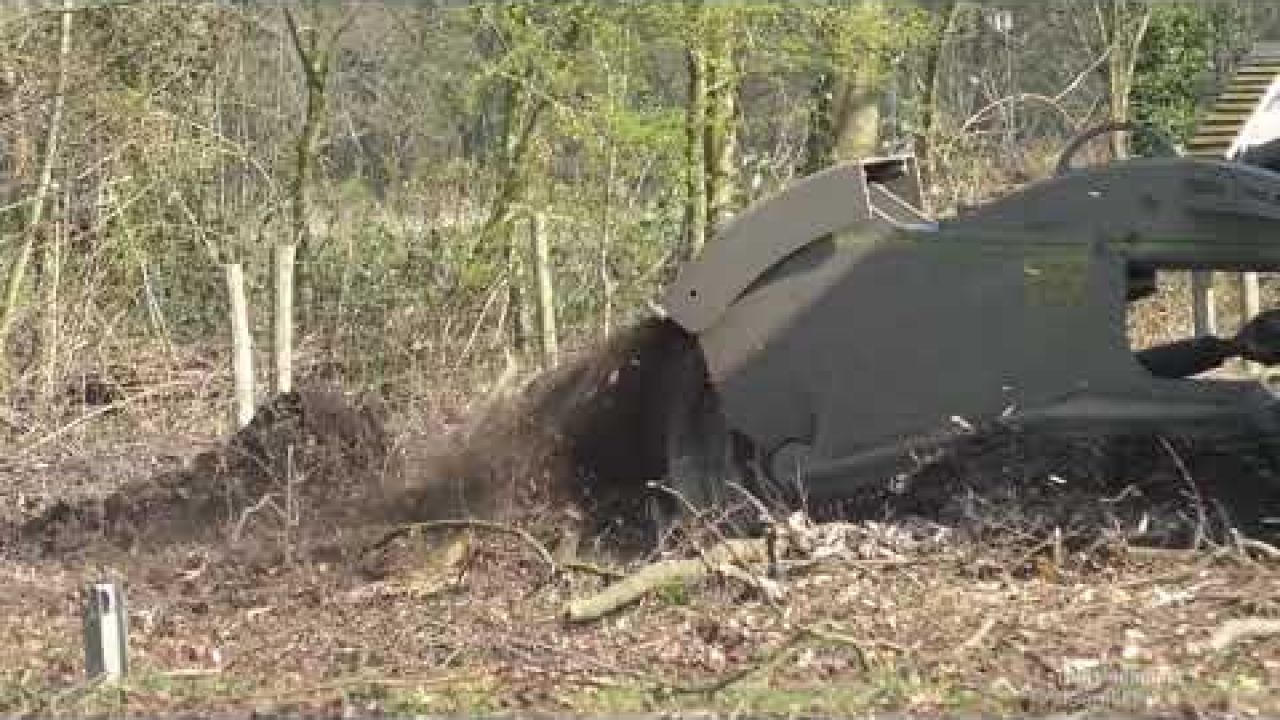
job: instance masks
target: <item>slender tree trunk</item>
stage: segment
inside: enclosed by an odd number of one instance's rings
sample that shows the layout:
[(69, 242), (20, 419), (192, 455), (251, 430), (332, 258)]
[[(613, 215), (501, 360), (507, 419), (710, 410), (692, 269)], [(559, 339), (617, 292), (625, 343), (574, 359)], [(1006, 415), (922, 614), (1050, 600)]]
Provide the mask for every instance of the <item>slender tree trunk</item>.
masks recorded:
[(837, 118), (835, 125), (835, 159), (839, 161), (854, 160), (875, 154), (879, 146), (881, 113), (880, 108), (880, 99), (883, 86), (879, 68), (863, 66), (856, 69), (842, 80), (838, 95)]
[(802, 167), (802, 175), (815, 174), (830, 165), (833, 155), (833, 140), (834, 134), (832, 126), (836, 76), (833, 68), (822, 68), (815, 71), (810, 94), (807, 135), (805, 149), (805, 157)]
[[(1109, 7), (1109, 23), (1105, 18), (1108, 13), (1095, 4), (1095, 10), (1110, 51), (1107, 63), (1108, 102), (1110, 121), (1118, 123), (1128, 122), (1130, 113), (1130, 97), (1140, 48), (1151, 18), (1151, 8), (1147, 3), (1128, 0), (1113, 0)], [(1111, 133), (1110, 140), (1113, 158), (1119, 160), (1129, 157), (1129, 137), (1122, 133)]]
[[(514, 346), (522, 349), (528, 345), (532, 322), (531, 307), (526, 301), (524, 252), (527, 248), (514, 231), (513, 224), (519, 204), (526, 200), (535, 151), (535, 139), (543, 117), (550, 106), (550, 99), (544, 89), (549, 78), (565, 70), (563, 60), (556, 60), (549, 69), (525, 59), (513, 78), (506, 81), (503, 89), (505, 106), (501, 115), (504, 124), (502, 157), (498, 165), (495, 195), (489, 214), (479, 234), (481, 242), (501, 242), (508, 255), (507, 308), (513, 319)], [(555, 43), (556, 49), (567, 54), (576, 49), (582, 37), (582, 24), (573, 19)], [(496, 23), (522, 33), (530, 28), (530, 20), (526, 14), (505, 11)]]
[(874, 58), (865, 58), (850, 68), (835, 52), (843, 29), (829, 19), (823, 18), (816, 29), (821, 62), (810, 90), (810, 109), (806, 155), (801, 169), (808, 175), (836, 162), (857, 159), (874, 154), (879, 146), (880, 102), (883, 89), (883, 72)]
[(66, 95), (72, 39), (73, 0), (63, 0), (61, 19), (57, 78), (46, 132), (43, 156), (38, 182), (31, 200), (22, 244), (7, 273), (3, 310), (0, 314), (0, 388), (10, 382), (7, 345), (18, 312), (27, 269), (31, 261), (52, 183), (53, 171), (57, 155)]
[(296, 246), (296, 260), (298, 264), (295, 281), (305, 316), (313, 306), (312, 274), (309, 268), (313, 253), (310, 223), (315, 167), (321, 133), (328, 111), (327, 83), (331, 67), (332, 51), (345, 25), (338, 25), (322, 47), (317, 28), (299, 28), (291, 12), (286, 8), (284, 14), (294, 50), (303, 71), (305, 82), (305, 107), (302, 127), (295, 144), (294, 171), (290, 191), (291, 242)]
[(70, 194), (64, 194), (62, 205), (63, 216), (61, 221), (51, 228), (45, 254), (46, 258), (44, 264), (47, 269), (46, 290), (44, 299), (45, 329), (42, 343), (44, 351), (44, 373), (46, 397), (52, 397), (55, 391), (57, 373), (60, 326), (59, 293), (61, 280), (62, 250), (67, 233), (66, 213), (70, 206)]
[(273, 338), (273, 346), (276, 394), (292, 392), (293, 350), (293, 330), (294, 276), (296, 247), (290, 243), (277, 245), (274, 249), (274, 282), (275, 298), (273, 318), (274, 327)]
[(538, 312), (540, 342), (545, 365), (549, 367), (555, 365), (558, 355), (558, 340), (553, 273), (550, 254), (550, 242), (547, 231), (545, 215), (538, 213), (533, 218), (530, 224), (532, 251), (536, 284), (538, 291)]
[(922, 183), (927, 189), (934, 182), (935, 172), (934, 144), (941, 92), (942, 72), (942, 60), (953, 36), (964, 3), (953, 0), (944, 5), (939, 12), (942, 19), (938, 34), (928, 48), (924, 72), (924, 95), (921, 100), (919, 128), (914, 141), (914, 152), (921, 169)]
[[(601, 319), (602, 335), (607, 338), (611, 334), (613, 325), (615, 284), (610, 264), (612, 250), (615, 194), (614, 187), (617, 181), (618, 147), (612, 132), (607, 139), (604, 197), (602, 212), (602, 228), (598, 264), (602, 295)], [(622, 67), (615, 88), (615, 79), (611, 73), (608, 80), (609, 105), (611, 117), (616, 115), (620, 104), (625, 106), (628, 96), (628, 83), (629, 73), (627, 59), (631, 50), (630, 30), (624, 30), (624, 41)]]
[(525, 245), (518, 240), (513, 223), (504, 224), (503, 232), (508, 252), (508, 305), (511, 321), (511, 346), (519, 353), (525, 353), (531, 345), (532, 329), (530, 308), (527, 298), (528, 275), (525, 257)]
[(707, 205), (705, 236), (713, 236), (733, 212), (738, 193), (737, 180), (737, 102), (738, 81), (735, 55), (734, 28), (726, 18), (714, 18), (709, 26), (705, 70), (706, 117), (703, 142), (705, 194)]
[(613, 194), (612, 187), (615, 182), (617, 159), (617, 148), (611, 137), (607, 153), (605, 181), (606, 185), (601, 238), (598, 261), (598, 271), (600, 276), (602, 296), (601, 320), (602, 334), (607, 338), (612, 332), (613, 323), (615, 283), (610, 266), (610, 260), (613, 241), (612, 216)]
[(707, 124), (707, 80), (705, 55), (699, 47), (689, 47), (686, 52), (686, 62), (689, 80), (689, 90), (686, 109), (686, 204), (685, 213), (686, 247), (686, 259), (691, 259), (700, 254), (705, 244), (708, 220), (708, 202), (704, 160), (704, 146)]
[(223, 266), (228, 294), (229, 316), (232, 333), (232, 361), (235, 413), (237, 429), (245, 427), (253, 418), (256, 403), (255, 396), (252, 346), (242, 265), (238, 263), (228, 263)]
[(515, 208), (526, 196), (530, 169), (532, 142), (547, 104), (545, 98), (533, 98), (514, 81), (505, 88), (505, 109), (503, 114), (506, 124), (505, 135), (503, 139), (503, 157), (498, 169), (498, 186), (490, 212), (480, 236), (484, 242), (496, 242), (507, 250), (508, 260), (507, 308), (511, 315), (511, 337), (514, 348), (522, 351), (529, 345), (530, 331), (530, 314), (525, 291), (526, 280), (525, 263), (522, 257), (525, 245), (519, 241), (513, 227)]

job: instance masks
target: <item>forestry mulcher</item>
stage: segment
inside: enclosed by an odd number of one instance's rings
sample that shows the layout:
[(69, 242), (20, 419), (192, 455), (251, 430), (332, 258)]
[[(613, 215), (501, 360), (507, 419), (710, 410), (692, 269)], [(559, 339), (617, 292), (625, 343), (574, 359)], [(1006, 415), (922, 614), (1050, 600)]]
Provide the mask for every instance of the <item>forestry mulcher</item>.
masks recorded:
[[(1280, 46), (1256, 48), (1212, 107), (1186, 152), (1078, 168), (1071, 161), (1086, 139), (1131, 128), (1111, 125), (1086, 134), (1066, 148), (1055, 175), (947, 220), (925, 215), (914, 159), (900, 156), (844, 164), (805, 178), (738, 215), (669, 285), (661, 302), (667, 336), (656, 351), (664, 365), (637, 415), (661, 436), (667, 480), (688, 505), (715, 504), (742, 489), (786, 488), (813, 502), (856, 494), (860, 488), (897, 483), (964, 438), (997, 426), (1024, 432), (1111, 438), (1131, 436), (1195, 438), (1211, 444), (1249, 437), (1253, 451), (1280, 461), (1280, 406), (1258, 374), (1211, 372), (1241, 359), (1268, 366), (1280, 362), (1280, 311), (1260, 311), (1235, 338), (1206, 334), (1135, 352), (1126, 331), (1128, 304), (1152, 294), (1164, 271), (1280, 272)], [(1279, 461), (1260, 473), (1249, 511), (1251, 524), (1280, 523)]]

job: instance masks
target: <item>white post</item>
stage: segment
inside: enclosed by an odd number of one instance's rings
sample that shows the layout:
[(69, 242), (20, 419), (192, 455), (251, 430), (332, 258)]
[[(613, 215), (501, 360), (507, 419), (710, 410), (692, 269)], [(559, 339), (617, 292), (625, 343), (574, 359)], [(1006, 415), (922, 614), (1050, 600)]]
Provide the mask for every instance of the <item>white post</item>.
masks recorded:
[[(1257, 272), (1245, 272), (1240, 274), (1241, 324), (1247, 323), (1260, 313), (1261, 307), (1260, 283)], [(1256, 363), (1245, 361), (1244, 366), (1246, 372), (1250, 375), (1255, 376), (1261, 373), (1262, 367)]]
[(128, 619), (123, 588), (116, 582), (98, 582), (89, 586), (84, 611), (84, 630), (86, 674), (90, 680), (101, 678), (110, 681), (118, 681), (128, 673)]
[(558, 354), (558, 340), (556, 322), (554, 285), (551, 270), (549, 240), (547, 236), (545, 215), (539, 214), (535, 215), (531, 224), (531, 237), (533, 248), (535, 277), (537, 286), (541, 343), (546, 365), (554, 365)]
[(252, 348), (242, 266), (238, 263), (228, 263), (224, 265), (229, 300), (232, 335), (233, 369), (233, 378), (237, 429), (245, 427), (252, 419), (255, 409), (255, 402)]
[(274, 325), (273, 342), (275, 373), (275, 393), (287, 393), (292, 391), (294, 270), (296, 253), (296, 246), (290, 243), (276, 245), (274, 270), (275, 288)]
[(1192, 272), (1192, 290), (1193, 328), (1195, 336), (1214, 335), (1217, 331), (1217, 325), (1212, 271), (1198, 270)]

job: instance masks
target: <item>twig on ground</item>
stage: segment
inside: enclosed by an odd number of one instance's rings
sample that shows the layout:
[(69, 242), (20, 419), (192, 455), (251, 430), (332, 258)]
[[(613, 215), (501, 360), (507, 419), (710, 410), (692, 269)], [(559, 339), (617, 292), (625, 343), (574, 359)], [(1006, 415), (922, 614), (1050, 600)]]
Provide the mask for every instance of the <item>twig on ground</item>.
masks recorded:
[(1241, 537), (1238, 542), (1239, 546), (1245, 550), (1251, 550), (1268, 559), (1274, 561), (1280, 561), (1280, 548), (1260, 540), (1245, 537)]
[(755, 589), (774, 610), (778, 610), (777, 601), (783, 597), (784, 591), (781, 584), (770, 578), (759, 575), (737, 565), (726, 563), (722, 563), (714, 569), (723, 576), (737, 580), (747, 586)]
[(716, 526), (714, 522), (707, 520), (705, 512), (699, 509), (678, 489), (656, 482), (649, 482), (649, 487), (660, 491), (674, 498), (692, 518), (696, 519), (719, 543), (724, 543), (727, 539)]
[(1208, 520), (1203, 497), (1186, 464), (1167, 438), (1160, 436), (1159, 441), (1162, 447), (1173, 461), (1181, 479), (1185, 482), (1190, 490), (1190, 496), (1193, 501), (1196, 513), (1196, 527), (1191, 549), (1199, 550), (1205, 539)]
[(222, 674), (222, 668), (180, 668), (161, 672), (160, 676), (168, 678), (181, 678), (204, 677)]
[(593, 575), (610, 580), (619, 580), (626, 577), (625, 573), (614, 569), (601, 566), (583, 561), (570, 561), (560, 565), (561, 569), (567, 571), (574, 571), (586, 574)]
[(1245, 640), (1280, 635), (1280, 620), (1260, 618), (1229, 619), (1215, 630), (1209, 642), (1210, 648), (1220, 651), (1224, 650), (1237, 643)]
[(984, 620), (972, 634), (954, 648), (953, 654), (960, 655), (967, 651), (978, 648), (986, 639), (989, 634), (994, 630), (998, 623), (997, 619), (988, 617)]
[(238, 544), (242, 538), (245, 528), (250, 518), (269, 504), (275, 507), (272, 493), (266, 493), (259, 500), (252, 505), (245, 508), (240, 515), (232, 529), (230, 538), (231, 544)]

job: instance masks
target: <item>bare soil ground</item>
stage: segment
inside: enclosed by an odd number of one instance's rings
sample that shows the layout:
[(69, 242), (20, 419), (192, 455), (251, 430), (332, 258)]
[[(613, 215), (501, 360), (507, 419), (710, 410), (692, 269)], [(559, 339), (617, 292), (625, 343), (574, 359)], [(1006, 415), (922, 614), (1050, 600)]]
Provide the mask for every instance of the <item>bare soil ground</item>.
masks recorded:
[[(1174, 441), (1104, 453), (1093, 445), (1006, 438), (975, 443), (903, 493), (867, 498), (826, 528), (818, 548), (735, 573), (718, 566), (698, 583), (664, 585), (597, 621), (569, 623), (565, 606), (658, 559), (692, 557), (721, 542), (713, 523), (698, 521), (643, 553), (617, 528), (586, 521), (607, 485), (562, 483), (575, 459), (553, 432), (570, 419), (613, 442), (641, 417), (604, 429), (629, 392), (617, 348), (554, 379), (555, 403), (535, 385), (518, 400), (489, 398), (469, 425), (447, 435), (390, 429), (377, 406), (330, 392), (304, 392), (271, 400), (248, 429), (205, 449), (164, 436), (85, 446), (69, 457), (51, 447), (11, 458), (3, 467), (0, 620), (0, 712), (13, 715), (131, 715), (193, 711), (376, 714), (517, 711), (842, 715), (875, 711), (1020, 715), (1075, 710), (1183, 717), (1280, 715), (1280, 552), (1231, 532), (1230, 505), (1249, 501), (1238, 452), (1204, 453)], [(131, 611), (132, 674), (120, 685), (87, 683), (82, 676), (81, 592), (103, 577), (124, 581)], [(389, 536), (406, 521), (455, 517), (464, 512), (483, 521), (471, 527), (426, 526)]]

